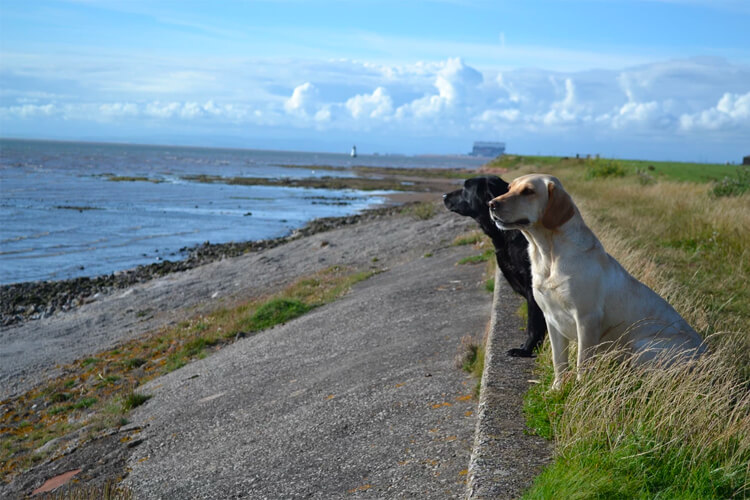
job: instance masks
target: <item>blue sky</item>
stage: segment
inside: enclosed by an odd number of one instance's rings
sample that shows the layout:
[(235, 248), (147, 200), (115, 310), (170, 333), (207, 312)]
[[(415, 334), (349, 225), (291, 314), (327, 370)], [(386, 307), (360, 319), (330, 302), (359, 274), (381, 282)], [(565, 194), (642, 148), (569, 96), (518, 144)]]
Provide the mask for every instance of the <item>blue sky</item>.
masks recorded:
[(744, 0), (418, 1), (326, 1), (298, 0), (214, 2), (120, 1), (3, 1), (0, 5), (0, 136), (11, 137), (141, 142), (346, 152), (354, 142), (362, 152), (459, 153), (469, 150), (474, 140), (506, 140), (510, 152), (552, 154), (598, 153), (617, 157), (733, 162), (750, 153), (750, 3)]

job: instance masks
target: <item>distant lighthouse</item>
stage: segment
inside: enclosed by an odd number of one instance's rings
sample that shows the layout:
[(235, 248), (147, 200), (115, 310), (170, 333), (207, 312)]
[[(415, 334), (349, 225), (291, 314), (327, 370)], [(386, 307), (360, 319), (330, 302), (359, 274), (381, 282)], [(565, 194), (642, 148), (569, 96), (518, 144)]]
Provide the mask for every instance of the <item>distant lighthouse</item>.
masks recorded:
[(357, 154), (356, 145), (353, 145), (351, 149), (350, 155), (352, 158), (356, 158), (357, 156)]

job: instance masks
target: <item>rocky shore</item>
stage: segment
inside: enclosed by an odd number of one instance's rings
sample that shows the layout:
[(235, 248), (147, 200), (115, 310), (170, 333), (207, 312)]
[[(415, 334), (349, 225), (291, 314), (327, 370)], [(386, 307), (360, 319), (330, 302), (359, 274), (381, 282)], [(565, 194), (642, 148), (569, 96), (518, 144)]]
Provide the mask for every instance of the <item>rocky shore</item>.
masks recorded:
[(340, 217), (321, 218), (310, 221), (307, 225), (282, 237), (264, 240), (215, 244), (208, 242), (192, 247), (181, 248), (180, 252), (186, 258), (174, 261), (166, 260), (155, 263), (96, 277), (84, 277), (55, 281), (39, 281), (10, 284), (0, 286), (0, 325), (7, 326), (24, 321), (42, 319), (60, 311), (69, 311), (107, 294), (172, 273), (187, 270), (215, 261), (275, 247), (295, 239), (363, 221), (388, 215), (404, 210), (418, 202), (408, 202), (399, 206), (390, 206), (367, 210), (360, 214)]

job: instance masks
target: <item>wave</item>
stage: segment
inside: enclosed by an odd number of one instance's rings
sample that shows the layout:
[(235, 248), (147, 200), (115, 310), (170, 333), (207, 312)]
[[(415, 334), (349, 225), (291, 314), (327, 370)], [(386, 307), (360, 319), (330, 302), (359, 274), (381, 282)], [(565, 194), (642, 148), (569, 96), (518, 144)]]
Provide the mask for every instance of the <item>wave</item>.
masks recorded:
[[(10, 238), (0, 239), (0, 244), (5, 243), (9, 243), (27, 240), (30, 239), (35, 239), (50, 235), (53, 232), (49, 231), (45, 231), (43, 232), (26, 235), (22, 235)], [(4, 254), (0, 251), (0, 255)]]

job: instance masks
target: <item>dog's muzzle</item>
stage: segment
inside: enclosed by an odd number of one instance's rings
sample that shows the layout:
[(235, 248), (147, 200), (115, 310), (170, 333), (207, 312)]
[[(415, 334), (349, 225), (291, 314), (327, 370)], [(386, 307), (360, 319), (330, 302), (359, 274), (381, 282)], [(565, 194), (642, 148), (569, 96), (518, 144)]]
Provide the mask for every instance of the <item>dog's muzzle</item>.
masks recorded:
[(507, 221), (501, 218), (495, 211), (500, 208), (498, 204), (492, 199), (488, 204), (490, 216), (493, 221), (499, 229), (516, 229), (527, 226), (530, 222), (528, 219), (524, 218), (514, 221)]

